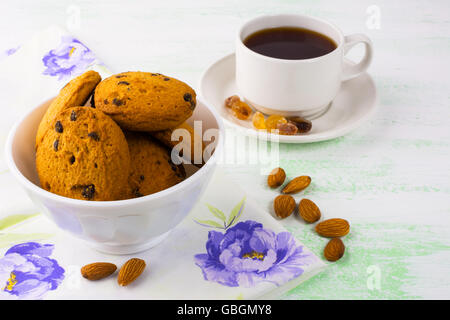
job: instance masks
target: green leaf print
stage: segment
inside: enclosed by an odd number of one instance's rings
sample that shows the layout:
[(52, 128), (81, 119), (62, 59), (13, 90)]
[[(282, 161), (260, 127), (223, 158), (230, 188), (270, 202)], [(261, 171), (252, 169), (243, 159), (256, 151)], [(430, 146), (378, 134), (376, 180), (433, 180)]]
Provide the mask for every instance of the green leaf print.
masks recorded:
[(217, 218), (221, 220), (221, 223), (211, 220), (193, 220), (198, 224), (209, 227), (214, 227), (226, 230), (228, 228), (236, 223), (241, 215), (243, 211), (246, 198), (244, 197), (232, 210), (229, 215), (227, 220), (226, 215), (219, 209), (209, 204), (206, 204), (210, 212)]
[(218, 218), (224, 222), (226, 221), (226, 217), (224, 213), (220, 210), (209, 204), (206, 204), (209, 210), (214, 216)]
[(32, 217), (36, 216), (38, 214), (12, 214), (14, 215), (10, 215), (2, 219), (0, 219), (0, 230), (2, 230), (12, 226), (21, 222)]

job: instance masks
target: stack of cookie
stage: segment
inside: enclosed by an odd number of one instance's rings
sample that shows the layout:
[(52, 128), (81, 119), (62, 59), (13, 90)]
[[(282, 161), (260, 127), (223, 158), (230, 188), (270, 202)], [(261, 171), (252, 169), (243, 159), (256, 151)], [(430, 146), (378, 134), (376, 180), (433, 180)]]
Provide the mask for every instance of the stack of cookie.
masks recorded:
[[(172, 131), (177, 128), (183, 128), (193, 134), (193, 129), (185, 122), (192, 114), (196, 105), (196, 93), (190, 86), (178, 80), (158, 73), (136, 72), (127, 72), (114, 75), (102, 81), (100, 75), (94, 71), (87, 71), (67, 84), (49, 106), (39, 126), (36, 137), (36, 166), (42, 188), (56, 194), (76, 199), (103, 201), (128, 199), (148, 195), (168, 188), (184, 180), (186, 176), (183, 165), (175, 165), (171, 159), (171, 149), (177, 143), (170, 139)], [(84, 106), (91, 97), (91, 106)]]

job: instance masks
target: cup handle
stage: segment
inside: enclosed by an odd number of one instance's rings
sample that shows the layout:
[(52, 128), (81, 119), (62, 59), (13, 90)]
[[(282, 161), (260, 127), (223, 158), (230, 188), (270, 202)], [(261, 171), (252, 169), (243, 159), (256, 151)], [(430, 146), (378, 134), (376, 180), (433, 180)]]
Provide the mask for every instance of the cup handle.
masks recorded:
[(356, 44), (363, 43), (365, 46), (365, 54), (362, 60), (358, 63), (354, 65), (348, 66), (344, 66), (343, 72), (342, 81), (346, 81), (354, 78), (358, 76), (367, 69), (371, 62), (373, 54), (373, 49), (371, 40), (363, 34), (354, 34), (345, 36), (344, 45), (344, 57)]

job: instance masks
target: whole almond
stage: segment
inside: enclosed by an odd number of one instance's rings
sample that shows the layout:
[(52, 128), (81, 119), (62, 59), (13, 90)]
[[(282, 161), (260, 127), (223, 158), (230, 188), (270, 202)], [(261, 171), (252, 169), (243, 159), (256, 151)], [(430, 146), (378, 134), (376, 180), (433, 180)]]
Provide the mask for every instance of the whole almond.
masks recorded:
[(116, 271), (117, 267), (115, 264), (104, 262), (95, 262), (97, 263), (93, 263), (83, 266), (81, 269), (81, 273), (83, 277), (89, 280), (98, 280), (107, 277), (112, 274)]
[(332, 238), (345, 236), (345, 235), (349, 233), (350, 227), (350, 226), (347, 220), (339, 218), (335, 218), (331, 219), (325, 220), (316, 225), (315, 229), (318, 234), (324, 237)]
[(324, 249), (324, 255), (327, 260), (333, 262), (339, 260), (344, 254), (345, 250), (345, 246), (341, 239), (339, 238), (332, 238), (328, 243)]
[(269, 187), (274, 188), (281, 186), (284, 182), (286, 177), (285, 171), (281, 168), (278, 167), (278, 168), (273, 169), (270, 173), (267, 180)]
[(135, 280), (141, 275), (144, 270), (146, 266), (146, 264), (144, 260), (136, 258), (131, 258), (133, 259), (128, 260), (121, 268), (119, 272), (118, 279), (118, 284), (121, 286), (126, 286)]
[(320, 210), (316, 204), (312, 201), (308, 199), (302, 199), (299, 204), (299, 213), (302, 218), (307, 222), (309, 223), (313, 223), (319, 220), (321, 216), (321, 214)]
[(294, 210), (295, 210), (296, 204), (296, 203), (293, 197), (289, 195), (278, 195), (274, 200), (274, 209), (275, 213), (278, 217), (283, 219), (291, 215)]
[(309, 186), (311, 182), (311, 178), (308, 176), (299, 176), (290, 181), (283, 189), (282, 192), (286, 194), (296, 193), (301, 191), (308, 187)]

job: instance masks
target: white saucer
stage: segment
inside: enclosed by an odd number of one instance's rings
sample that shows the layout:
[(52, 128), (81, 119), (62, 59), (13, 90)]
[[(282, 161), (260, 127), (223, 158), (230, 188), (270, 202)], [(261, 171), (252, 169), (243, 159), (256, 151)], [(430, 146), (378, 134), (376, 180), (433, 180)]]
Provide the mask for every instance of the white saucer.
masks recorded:
[[(269, 140), (287, 143), (307, 143), (327, 140), (339, 137), (346, 134), (359, 126), (373, 115), (377, 106), (377, 99), (376, 88), (373, 80), (369, 74), (365, 73), (354, 79), (342, 83), (341, 89), (328, 110), (322, 115), (312, 120), (312, 129), (308, 134), (290, 136), (286, 135), (266, 134), (262, 134), (255, 130), (250, 120), (244, 121), (234, 118), (229, 111), (224, 105), (224, 100), (228, 97), (235, 94), (239, 95), (235, 82), (235, 54), (230, 54), (212, 64), (204, 73), (200, 82), (200, 95), (211, 105), (216, 108), (226, 124), (241, 131), (245, 134), (256, 137)], [(344, 63), (352, 63), (347, 61)]]

